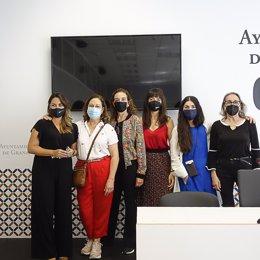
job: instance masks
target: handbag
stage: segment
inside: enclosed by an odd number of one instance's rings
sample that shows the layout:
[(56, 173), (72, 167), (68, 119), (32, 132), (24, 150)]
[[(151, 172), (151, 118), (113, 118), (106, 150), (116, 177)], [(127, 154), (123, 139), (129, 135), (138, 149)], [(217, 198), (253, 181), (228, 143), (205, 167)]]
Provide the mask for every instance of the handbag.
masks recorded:
[(77, 188), (84, 188), (86, 184), (87, 168), (87, 162), (88, 160), (92, 149), (95, 141), (98, 135), (101, 131), (103, 128), (105, 124), (99, 129), (99, 130), (93, 140), (89, 150), (87, 156), (86, 160), (85, 160), (83, 165), (79, 166), (74, 166), (72, 178), (72, 185)]
[(196, 167), (193, 160), (190, 160), (185, 162), (186, 166), (186, 169), (190, 177), (197, 176), (198, 174)]
[[(197, 176), (198, 174), (196, 167), (194, 163), (193, 159), (190, 160), (185, 162), (186, 166), (186, 170), (187, 170), (189, 176), (192, 177)], [(198, 131), (198, 130), (197, 128), (196, 139), (195, 147), (192, 157), (194, 158), (195, 153), (197, 145)]]

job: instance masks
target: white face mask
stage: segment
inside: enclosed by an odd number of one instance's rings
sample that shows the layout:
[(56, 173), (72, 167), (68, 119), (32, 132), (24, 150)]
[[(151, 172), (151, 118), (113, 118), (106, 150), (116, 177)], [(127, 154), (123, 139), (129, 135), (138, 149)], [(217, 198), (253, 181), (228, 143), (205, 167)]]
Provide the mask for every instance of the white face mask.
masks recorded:
[(92, 107), (88, 107), (87, 112), (88, 116), (92, 119), (96, 119), (100, 117), (102, 113), (100, 108)]

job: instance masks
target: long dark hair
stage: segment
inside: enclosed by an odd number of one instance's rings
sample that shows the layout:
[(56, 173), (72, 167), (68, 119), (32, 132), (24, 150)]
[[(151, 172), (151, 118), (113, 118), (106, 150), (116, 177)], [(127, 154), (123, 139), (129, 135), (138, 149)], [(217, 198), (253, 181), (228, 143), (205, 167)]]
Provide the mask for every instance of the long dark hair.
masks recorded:
[(195, 127), (198, 127), (203, 124), (205, 119), (204, 116), (201, 106), (197, 98), (193, 96), (186, 96), (181, 102), (178, 115), (178, 123), (177, 127), (178, 133), (178, 144), (182, 153), (187, 153), (191, 151), (192, 145), (192, 136), (190, 130), (190, 126), (188, 120), (184, 117), (183, 108), (186, 102), (189, 101), (193, 102), (197, 110), (197, 114), (195, 118), (193, 120)]
[(89, 117), (87, 113), (88, 106), (91, 100), (95, 98), (99, 99), (101, 102), (103, 109), (103, 111), (100, 117), (101, 121), (104, 121), (102, 122), (107, 123), (108, 121), (108, 116), (107, 107), (104, 99), (101, 95), (95, 94), (97, 95), (93, 95), (87, 99), (83, 107), (82, 112), (83, 110), (83, 115), (84, 121), (89, 121), (90, 118)]
[(52, 118), (50, 111), (50, 106), (51, 102), (54, 98), (58, 98), (63, 105), (65, 110), (65, 114), (62, 116), (61, 123), (61, 127), (60, 129), (61, 133), (72, 133), (73, 127), (72, 123), (72, 119), (70, 115), (70, 105), (68, 100), (63, 94), (59, 93), (54, 93), (49, 97), (48, 102), (48, 106), (47, 111), (50, 117), (51, 116)]
[(148, 103), (149, 98), (154, 97), (159, 97), (161, 100), (162, 101), (161, 106), (159, 110), (158, 119), (159, 127), (160, 127), (165, 123), (166, 123), (168, 119), (167, 112), (167, 104), (165, 96), (162, 89), (158, 88), (153, 88), (149, 90), (146, 96), (143, 106), (143, 110), (142, 117), (144, 128), (149, 128), (151, 125), (151, 111), (148, 104), (149, 102)]
[(117, 93), (122, 92), (126, 94), (129, 106), (128, 109), (129, 113), (132, 114), (136, 115), (137, 113), (137, 109), (135, 105), (131, 96), (127, 90), (123, 88), (117, 88), (112, 94), (110, 102), (110, 108), (111, 120), (116, 120), (117, 118), (117, 112), (114, 106), (114, 98)]

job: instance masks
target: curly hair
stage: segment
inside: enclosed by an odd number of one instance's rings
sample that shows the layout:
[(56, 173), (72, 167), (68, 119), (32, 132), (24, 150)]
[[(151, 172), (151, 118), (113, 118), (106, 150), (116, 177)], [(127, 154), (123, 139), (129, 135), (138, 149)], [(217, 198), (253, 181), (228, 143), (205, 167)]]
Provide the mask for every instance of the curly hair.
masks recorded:
[(116, 109), (115, 110), (114, 102), (114, 98), (117, 93), (122, 92), (126, 94), (128, 102), (129, 105), (128, 110), (130, 114), (137, 114), (137, 109), (135, 105), (131, 96), (127, 90), (123, 88), (117, 88), (112, 94), (110, 101), (110, 108), (111, 120), (115, 120), (117, 117), (118, 113)]

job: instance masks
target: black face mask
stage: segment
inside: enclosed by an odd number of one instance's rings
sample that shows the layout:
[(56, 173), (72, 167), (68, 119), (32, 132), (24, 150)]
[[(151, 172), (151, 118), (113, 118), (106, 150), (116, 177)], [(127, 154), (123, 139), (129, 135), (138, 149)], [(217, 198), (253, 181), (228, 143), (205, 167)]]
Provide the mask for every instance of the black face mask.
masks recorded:
[(236, 105), (230, 105), (226, 107), (226, 111), (230, 116), (234, 116), (238, 113), (239, 109), (240, 108)]
[(56, 118), (62, 117), (65, 113), (65, 109), (64, 108), (60, 109), (62, 108), (57, 108), (53, 109), (50, 109), (49, 114), (50, 112), (50, 115)]
[(127, 102), (115, 102), (114, 104), (115, 108), (117, 111), (118, 112), (124, 112), (127, 108)]
[(161, 107), (161, 102), (157, 101), (152, 101), (148, 103), (148, 105), (151, 111), (158, 111)]

